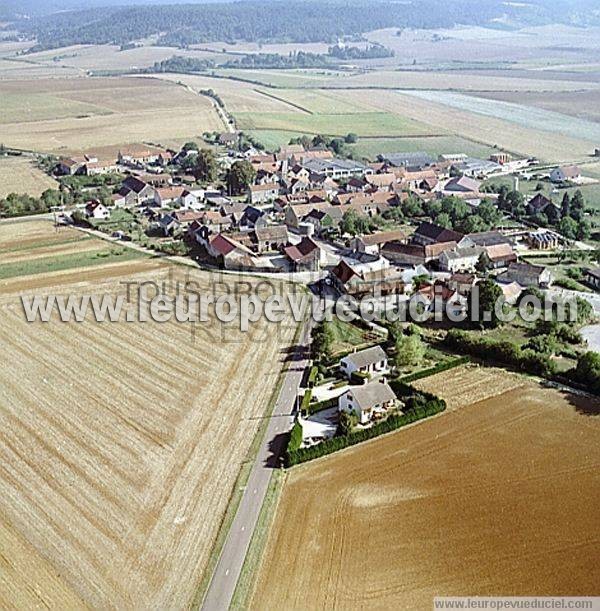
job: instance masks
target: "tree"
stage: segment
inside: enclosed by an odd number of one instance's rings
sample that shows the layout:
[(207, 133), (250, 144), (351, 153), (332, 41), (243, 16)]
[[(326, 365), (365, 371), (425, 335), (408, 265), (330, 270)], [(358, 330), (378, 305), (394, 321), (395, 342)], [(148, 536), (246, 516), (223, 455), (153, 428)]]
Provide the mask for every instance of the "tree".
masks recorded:
[(354, 144), (359, 141), (358, 140), (358, 135), (355, 133), (348, 133), (345, 138), (345, 143), (348, 144)]
[(358, 423), (358, 419), (357, 415), (353, 412), (340, 412), (338, 426), (338, 431), (339, 435), (344, 436), (351, 434)]
[(529, 340), (529, 341), (524, 347), (524, 349), (529, 349), (535, 352), (543, 354), (553, 355), (556, 351), (558, 347), (556, 339), (553, 335), (537, 335)]
[(246, 190), (253, 182), (256, 176), (256, 171), (250, 162), (244, 160), (240, 160), (233, 163), (227, 175), (227, 181), (229, 192), (232, 194), (240, 194)]
[(193, 141), (188, 141), (190, 142), (187, 142), (183, 145), (182, 150), (187, 152), (191, 150), (197, 151), (201, 150), (197, 143)]
[[(496, 312), (496, 304), (503, 301), (503, 293), (501, 288), (493, 280), (487, 279), (479, 283), (474, 289), (478, 294), (479, 297), (475, 304), (478, 308), (478, 312), (474, 312), (475, 316), (474, 322), (477, 322), (481, 328), (497, 328), (501, 323)], [(471, 300), (469, 300), (469, 309), (471, 306)]]
[(288, 451), (294, 451), (300, 448), (302, 444), (303, 440), (303, 429), (301, 424), (298, 419), (296, 419), (290, 433), (288, 444)]
[(579, 223), (576, 235), (577, 240), (586, 240), (590, 238), (591, 234), (591, 222), (587, 219), (582, 219)]
[(571, 202), (570, 197), (568, 191), (565, 191), (562, 201), (561, 206), (561, 213), (563, 217), (565, 217), (570, 216)]
[(396, 351), (394, 361), (396, 366), (400, 368), (411, 365), (418, 365), (422, 360), (425, 354), (425, 347), (419, 335), (414, 334), (408, 335), (402, 334), (397, 340), (395, 346)]
[(334, 339), (334, 335), (330, 323), (323, 321), (316, 326), (313, 332), (312, 345), (313, 358), (318, 361), (324, 363), (330, 360), (332, 355), (332, 346)]
[(435, 217), (435, 223), (440, 226), (446, 228), (452, 228), (453, 226), (451, 219), (449, 214), (445, 212), (442, 212)]
[(208, 182), (216, 181), (218, 172), (217, 169), (217, 163), (215, 155), (213, 151), (209, 149), (203, 149), (198, 152), (196, 159), (196, 174), (198, 179)]
[(566, 216), (560, 220), (557, 226), (558, 231), (565, 237), (572, 240), (576, 239), (578, 229), (578, 225), (576, 221), (572, 218), (570, 216)]
[(409, 196), (409, 198), (404, 202), (403, 207), (404, 216), (409, 217), (423, 216), (424, 212), (423, 207), (421, 201), (417, 198), (413, 196)]
[(492, 264), (491, 260), (488, 254), (484, 250), (481, 254), (475, 266), (477, 271), (481, 273), (485, 273), (492, 268)]
[(555, 225), (560, 221), (561, 215), (561, 211), (558, 207), (553, 204), (549, 204), (545, 209), (545, 212), (547, 219), (550, 224)]

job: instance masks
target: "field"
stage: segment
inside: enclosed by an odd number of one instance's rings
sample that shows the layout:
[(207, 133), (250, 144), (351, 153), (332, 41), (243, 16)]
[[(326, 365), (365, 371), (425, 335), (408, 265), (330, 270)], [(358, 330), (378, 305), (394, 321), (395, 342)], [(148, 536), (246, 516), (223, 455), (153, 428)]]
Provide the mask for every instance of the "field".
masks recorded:
[(5, 197), (11, 193), (26, 193), (37, 198), (45, 189), (57, 188), (57, 182), (51, 178), (33, 164), (32, 160), (24, 157), (0, 157), (0, 198)]
[(0, 288), (1, 327), (0, 345), (5, 365), (0, 376), (3, 429), (0, 438), (1, 499), (0, 552), (7, 570), (0, 581), (0, 596), (4, 607), (27, 605), (58, 607), (183, 608), (191, 604), (236, 479), (269, 400), (294, 327), (277, 334), (259, 324), (248, 335), (212, 320), (193, 329), (188, 323), (126, 323), (100, 324), (88, 320), (78, 324), (25, 322), (19, 299), (20, 294), (124, 294), (124, 281), (196, 281), (201, 291), (210, 290), (209, 274), (170, 267), (156, 260), (145, 260), (12, 279)]
[(392, 608), (412, 610), (431, 609), (433, 596), (496, 595), (590, 595), (599, 581), (595, 560), (600, 531), (595, 516), (600, 497), (597, 473), (600, 460), (599, 402), (544, 388), (502, 371), (470, 369), (452, 370), (421, 381), (421, 385), (450, 399), (449, 411), (431, 420), (290, 471), (287, 478), (251, 605), (252, 609)]
[(152, 142), (168, 145), (170, 141), (196, 137), (207, 131), (222, 129), (223, 125), (209, 100), (175, 84), (155, 79), (117, 78), (79, 78), (75, 79), (48, 79), (21, 81), (0, 81), (0, 100), (9, 110), (0, 123), (0, 141), (7, 146), (37, 151), (58, 153), (62, 151), (138, 142)]

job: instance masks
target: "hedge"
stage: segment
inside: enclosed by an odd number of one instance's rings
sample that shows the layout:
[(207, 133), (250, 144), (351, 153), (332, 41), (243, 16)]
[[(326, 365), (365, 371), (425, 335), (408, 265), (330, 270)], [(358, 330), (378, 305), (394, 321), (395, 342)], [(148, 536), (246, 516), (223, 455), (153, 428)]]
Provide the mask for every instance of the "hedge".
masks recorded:
[(288, 446), (287, 445), (288, 451), (297, 451), (302, 444), (303, 438), (303, 431), (302, 426), (298, 420), (296, 420), (291, 430), (289, 435)]
[(301, 403), (300, 408), (302, 412), (305, 412), (309, 410), (309, 405), (312, 399), (312, 391), (311, 389), (307, 389), (304, 394)]
[(351, 372), (351, 376), (350, 380), (352, 384), (361, 385), (370, 379), (370, 374), (365, 372), (357, 371)]
[(338, 403), (338, 397), (334, 397), (332, 398), (310, 404), (305, 408), (304, 405), (302, 406), (303, 412), (310, 415), (329, 408), (336, 407)]
[(407, 384), (429, 376), (449, 370), (468, 363), (470, 362), (470, 358), (465, 356), (466, 357), (461, 357), (444, 362), (439, 363), (433, 367), (404, 376), (398, 379)]
[(334, 437), (311, 447), (296, 449), (288, 448), (285, 458), (286, 466), (289, 467), (315, 459), (393, 431), (423, 419), (442, 412), (446, 409), (446, 403), (441, 399), (426, 398), (425, 402), (415, 409), (404, 414), (393, 414), (383, 421), (378, 423), (367, 429), (363, 429), (344, 436)]

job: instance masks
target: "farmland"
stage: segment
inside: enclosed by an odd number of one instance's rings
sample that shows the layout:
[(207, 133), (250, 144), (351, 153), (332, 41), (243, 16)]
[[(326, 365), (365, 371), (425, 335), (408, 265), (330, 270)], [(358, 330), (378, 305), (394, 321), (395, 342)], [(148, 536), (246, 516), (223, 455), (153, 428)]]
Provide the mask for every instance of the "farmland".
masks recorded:
[(146, 141), (166, 143), (171, 141), (200, 135), (204, 132), (222, 128), (222, 124), (209, 100), (174, 84), (151, 79), (115, 78), (77, 79), (54, 79), (23, 81), (0, 81), (0, 100), (8, 107), (8, 115), (0, 123), (0, 141), (7, 146), (44, 152), (52, 152)]
[(558, 594), (587, 595), (597, 584), (597, 570), (590, 562), (600, 533), (594, 517), (599, 498), (597, 483), (600, 430), (596, 416), (600, 403), (542, 387), (496, 370), (456, 369), (424, 380), (419, 384), (450, 399), (449, 411), (434, 419), (299, 468), (288, 474), (252, 602), (252, 609), (384, 608), (431, 609), (433, 596)]
[(41, 170), (34, 165), (31, 159), (18, 157), (0, 157), (0, 198), (5, 197), (11, 193), (26, 193), (34, 196), (38, 196), (47, 189), (58, 187), (56, 181), (51, 178)]
[(206, 323), (193, 334), (189, 325), (170, 323), (63, 324), (58, 322), (26, 324), (19, 302), (19, 294), (124, 294), (123, 281), (195, 280), (202, 290), (209, 290), (209, 275), (199, 272), (187, 272), (147, 259), (141, 261), (14, 279), (3, 286), (0, 301), (3, 314), (0, 345), (6, 364), (0, 377), (4, 392), (0, 405), (4, 424), (0, 444), (2, 475), (0, 546), (19, 578), (4, 577), (0, 590), (4, 607), (26, 604), (35, 590), (37, 604), (74, 608), (79, 606), (134, 608), (185, 607), (191, 602), (215, 538), (235, 480), (271, 394), (293, 328), (266, 334), (263, 325), (244, 335), (234, 328)]

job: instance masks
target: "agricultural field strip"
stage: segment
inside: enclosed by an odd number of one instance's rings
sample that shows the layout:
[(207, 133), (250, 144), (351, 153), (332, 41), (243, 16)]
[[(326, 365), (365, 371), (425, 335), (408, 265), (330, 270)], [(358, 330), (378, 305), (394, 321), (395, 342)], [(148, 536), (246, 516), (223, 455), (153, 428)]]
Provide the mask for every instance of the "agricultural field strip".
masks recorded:
[[(265, 338), (249, 353), (247, 340), (233, 345), (210, 340), (211, 352), (193, 350), (188, 329), (177, 325), (125, 325), (118, 329), (97, 324), (36, 326), (24, 324), (11, 293), (0, 298), (3, 320), (13, 331), (0, 335), (4, 350), (13, 366), (0, 374), (7, 396), (1, 403), (8, 427), (0, 443), (3, 477), (3, 511), (10, 523), (59, 567), (62, 575), (89, 604), (160, 605), (189, 602), (207, 556), (241, 461), (252, 439), (257, 417), (264, 408), (272, 386), (265, 379), (274, 379), (281, 365), (280, 347), (292, 338)], [(111, 282), (79, 283), (72, 288), (102, 292), (116, 285)], [(52, 367), (55, 362), (71, 362), (76, 345), (76, 377), (68, 369)], [(225, 443), (230, 448), (226, 456), (211, 449)], [(240, 407), (237, 397), (253, 397)], [(53, 472), (53, 479), (46, 478), (46, 468)], [(210, 440), (210, 447), (202, 445), (202, 440)], [(43, 439), (36, 426), (44, 429)]]

